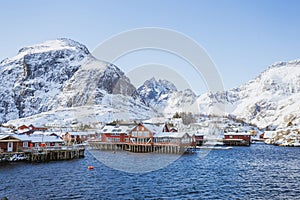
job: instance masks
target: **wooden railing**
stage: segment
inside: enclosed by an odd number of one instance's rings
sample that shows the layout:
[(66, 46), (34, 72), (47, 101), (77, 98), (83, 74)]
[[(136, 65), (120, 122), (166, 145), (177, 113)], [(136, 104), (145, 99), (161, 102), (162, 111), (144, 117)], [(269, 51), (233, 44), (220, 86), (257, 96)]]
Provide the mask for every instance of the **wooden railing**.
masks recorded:
[(75, 145), (71, 146), (54, 146), (38, 147), (21, 147), (18, 149), (24, 152), (28, 152), (45, 151), (66, 150), (83, 150), (85, 149), (84, 145)]

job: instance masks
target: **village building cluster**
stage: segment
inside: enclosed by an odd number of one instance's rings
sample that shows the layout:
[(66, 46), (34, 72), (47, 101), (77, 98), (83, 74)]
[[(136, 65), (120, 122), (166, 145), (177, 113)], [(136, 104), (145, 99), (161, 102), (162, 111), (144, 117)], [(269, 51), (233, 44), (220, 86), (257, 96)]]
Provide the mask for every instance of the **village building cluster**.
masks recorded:
[(117, 149), (127, 150), (133, 152), (153, 152), (178, 153), (183, 152), (191, 148), (196, 147), (196, 140), (202, 140), (203, 137), (196, 137), (194, 133), (185, 132), (181, 132), (175, 127), (171, 123), (161, 124), (139, 123), (119, 123), (117, 124), (108, 124), (103, 127), (95, 139), (89, 141), (89, 145), (93, 148), (101, 149), (106, 150), (119, 150)]
[[(185, 126), (179, 118), (165, 120), (162, 124), (160, 120), (148, 120), (141, 122), (128, 122), (118, 121), (102, 125), (101, 128), (90, 130), (74, 131), (71, 127), (70, 129), (58, 127), (53, 128), (45, 127), (37, 127), (33, 125), (22, 125), (12, 130), (12, 127), (2, 125), (0, 132), (0, 153), (23, 152), (34, 152), (41, 153), (50, 152), (55, 150), (58, 152), (80, 146), (84, 149), (87, 144), (89, 148), (101, 150), (123, 150), (138, 153), (147, 153), (151, 152), (160, 153), (178, 153), (193, 152), (207, 146), (249, 146), (256, 141), (264, 141), (269, 144), (275, 132), (266, 131), (262, 133), (248, 128), (238, 123), (234, 123), (228, 119), (212, 118), (208, 122), (206, 118)], [(74, 152), (70, 151), (70, 156), (65, 156), (71, 158)], [(49, 156), (58, 157), (57, 153)]]

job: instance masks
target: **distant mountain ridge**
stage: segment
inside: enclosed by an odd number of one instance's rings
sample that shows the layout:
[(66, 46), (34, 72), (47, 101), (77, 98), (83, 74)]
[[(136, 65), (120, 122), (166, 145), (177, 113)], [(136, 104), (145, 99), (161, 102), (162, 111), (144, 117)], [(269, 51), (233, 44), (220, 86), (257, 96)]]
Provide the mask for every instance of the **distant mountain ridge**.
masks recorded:
[[(130, 120), (151, 118), (156, 115), (172, 116), (176, 112), (190, 112), (197, 114), (230, 115), (263, 128), (270, 125), (283, 126), (290, 124), (300, 124), (300, 60), (285, 62), (276, 62), (254, 79), (238, 87), (228, 90), (214, 93), (210, 92), (198, 96), (190, 89), (179, 91), (174, 84), (166, 80), (158, 80), (154, 78), (147, 80), (137, 89), (131, 84), (129, 79), (116, 65), (95, 59), (85, 46), (75, 41), (62, 38), (27, 47), (20, 49), (17, 55), (0, 62), (0, 123), (21, 118), (39, 121), (41, 123), (48, 121), (71, 121), (81, 116), (86, 121), (108, 121), (112, 118)], [(68, 113), (71, 109), (76, 116)], [(90, 116), (97, 116), (96, 120)]]
[(226, 112), (234, 115), (237, 117), (242, 119), (247, 122), (256, 124), (260, 127), (265, 127), (274, 124), (279, 126), (283, 126), (291, 120), (288, 118), (293, 118), (294, 123), (298, 123), (300, 106), (298, 99), (300, 90), (300, 59), (287, 62), (278, 62), (272, 65), (258, 76), (254, 79), (245, 84), (233, 89), (221, 92), (213, 93), (206, 93), (201, 95), (198, 100), (201, 113), (210, 113), (211, 109), (218, 104), (222, 105), (226, 108)]

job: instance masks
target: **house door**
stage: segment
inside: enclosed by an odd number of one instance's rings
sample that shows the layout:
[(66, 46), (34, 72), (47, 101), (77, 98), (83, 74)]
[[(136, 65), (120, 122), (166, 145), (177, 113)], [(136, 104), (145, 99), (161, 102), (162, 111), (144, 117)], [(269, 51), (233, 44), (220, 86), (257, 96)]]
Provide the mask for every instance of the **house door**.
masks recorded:
[(13, 150), (13, 142), (8, 142), (7, 146), (8, 144), (7, 149), (8, 152), (12, 152)]

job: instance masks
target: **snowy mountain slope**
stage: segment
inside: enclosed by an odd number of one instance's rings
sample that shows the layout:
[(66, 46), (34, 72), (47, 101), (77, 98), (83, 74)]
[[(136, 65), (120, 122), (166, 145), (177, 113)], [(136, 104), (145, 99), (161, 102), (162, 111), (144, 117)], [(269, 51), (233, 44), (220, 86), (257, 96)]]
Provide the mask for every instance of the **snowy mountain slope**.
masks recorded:
[(10, 59), (6, 59), (0, 63), (0, 98), (0, 122), (5, 122), (12, 119), (16, 119), (30, 116), (44, 112), (73, 107), (79, 110), (81, 106), (93, 106), (105, 104), (108, 96), (118, 102), (118, 105), (111, 103), (108, 106), (113, 109), (122, 105), (127, 107), (122, 108), (123, 111), (133, 109), (142, 116), (155, 114), (150, 108), (143, 104), (143, 102), (139, 97), (135, 88), (121, 70), (112, 64), (97, 60), (91, 55), (85, 46), (69, 39), (58, 39), (33, 46), (23, 48), (19, 51), (18, 55)]
[(78, 69), (84, 61), (89, 52), (84, 46), (74, 41), (66, 39), (57, 39), (59, 40), (50, 41), (40, 44), (23, 48), (19, 51), (18, 55), (12, 58), (3, 60), (0, 64), (0, 98), (0, 121), (5, 121), (10, 119), (28, 116), (52, 109), (55, 105), (54, 98), (61, 90), (64, 84)]
[[(75, 121), (82, 124), (89, 124), (108, 123), (114, 120), (122, 120), (127, 121), (142, 120), (147, 119), (151, 116), (156, 116), (152, 110), (136, 101), (132, 98), (128, 96), (120, 95), (107, 95), (103, 101), (103, 105), (88, 105), (76, 107), (60, 107), (60, 108), (23, 118), (11, 120), (6, 123), (8, 124), (12, 124), (16, 126), (20, 126), (24, 124), (34, 124), (37, 126), (57, 126), (55, 127), (69, 126)], [(112, 102), (113, 106), (110, 106)]]
[(58, 98), (60, 106), (65, 107), (71, 107), (85, 105), (100, 105), (103, 97), (108, 94), (121, 94), (127, 96), (133, 97), (134, 99), (138, 98), (135, 87), (131, 84), (129, 80), (120, 69), (113, 65), (96, 59), (90, 56), (86, 61), (74, 75), (66, 83), (63, 89)]
[(282, 119), (291, 114), (297, 115), (297, 113), (300, 109), (297, 99), (299, 97), (300, 87), (300, 59), (288, 62), (281, 62), (273, 64), (256, 78), (241, 86), (227, 91), (215, 93), (207, 93), (200, 96), (197, 101), (199, 105), (200, 112), (205, 113), (215, 113), (211, 110), (218, 105), (226, 108), (226, 113), (230, 113), (244, 120), (255, 124), (262, 128), (272, 124), (275, 125), (279, 125), (285, 121)]
[(195, 94), (192, 90), (188, 89), (182, 91), (178, 91), (174, 84), (166, 80), (157, 80), (153, 78), (145, 81), (143, 85), (138, 88), (138, 92), (140, 96), (146, 103), (148, 105), (166, 115), (172, 115), (176, 112), (193, 112), (197, 111), (197, 106), (195, 103), (197, 98)]

